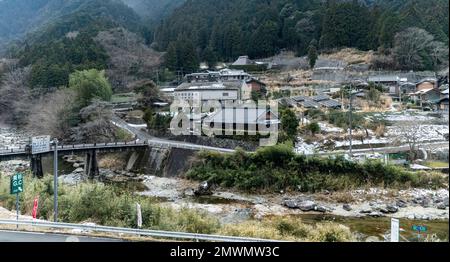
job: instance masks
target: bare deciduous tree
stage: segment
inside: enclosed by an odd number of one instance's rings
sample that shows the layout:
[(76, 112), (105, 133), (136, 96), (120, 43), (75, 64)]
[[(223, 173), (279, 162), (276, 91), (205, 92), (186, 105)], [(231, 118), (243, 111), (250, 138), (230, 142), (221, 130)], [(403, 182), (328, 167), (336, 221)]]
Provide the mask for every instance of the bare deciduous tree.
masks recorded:
[(394, 57), (401, 68), (402, 69), (410, 69), (419, 70), (424, 69), (426, 60), (432, 60), (434, 64), (435, 70), (440, 65), (444, 64), (447, 59), (448, 61), (448, 47), (443, 42), (434, 41), (434, 37), (430, 33), (423, 29), (412, 27), (398, 33), (395, 37), (395, 43), (393, 51)]
[(440, 69), (440, 67), (444, 67), (448, 66), (449, 50), (447, 46), (443, 43), (438, 41), (434, 41), (430, 43), (430, 55), (432, 59), (434, 68), (435, 72), (436, 71)]
[(420, 127), (418, 124), (412, 123), (406, 123), (399, 126), (399, 131), (400, 131), (397, 139), (402, 143), (406, 143), (408, 145), (409, 149), (409, 158), (412, 162), (413, 161), (417, 159), (417, 155), (418, 145), (420, 138)]
[(7, 72), (4, 74), (2, 83), (0, 83), (0, 116), (5, 117), (6, 122), (10, 122), (18, 124), (22, 124), (24, 120), (26, 115), (28, 114), (31, 101), (31, 92), (28, 83), (29, 76), (32, 68), (28, 67), (18, 69), (14, 69), (14, 67), (8, 67)]
[(73, 110), (73, 100), (74, 94), (72, 90), (68, 89), (60, 89), (43, 97), (40, 99), (35, 101), (31, 107), (30, 113), (27, 119), (27, 129), (33, 133), (43, 135), (49, 135), (60, 138), (64, 138), (73, 123), (75, 116)]
[(426, 31), (422, 29), (413, 27), (414, 28), (409, 28), (399, 33), (395, 36), (395, 40), (394, 55), (401, 67), (415, 69), (420, 69), (423, 63), (423, 59), (421, 55), (426, 49), (433, 40), (433, 36)]

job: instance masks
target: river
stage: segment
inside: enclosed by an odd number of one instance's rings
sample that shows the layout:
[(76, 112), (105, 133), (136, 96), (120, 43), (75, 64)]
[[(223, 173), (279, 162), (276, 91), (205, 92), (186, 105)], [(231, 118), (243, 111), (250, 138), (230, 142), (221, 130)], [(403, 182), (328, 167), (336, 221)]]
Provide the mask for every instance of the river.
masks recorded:
[[(388, 232), (390, 228), (390, 217), (373, 218), (358, 216), (356, 212), (352, 213), (345, 213), (342, 209), (342, 205), (334, 205), (335, 212), (324, 214), (311, 214), (287, 209), (280, 204), (282, 197), (278, 195), (248, 195), (237, 192), (219, 191), (213, 196), (197, 198), (185, 193), (198, 185), (194, 182), (176, 178), (148, 178), (143, 185), (138, 187), (141, 194), (158, 199), (162, 205), (168, 205), (174, 208), (181, 208), (185, 207), (199, 209), (220, 218), (223, 223), (238, 223), (246, 220), (274, 216), (292, 216), (297, 217), (305, 223), (316, 223), (326, 221), (333, 221), (348, 226), (352, 231), (364, 236), (360, 241), (366, 241), (370, 239), (382, 239)], [(409, 241), (416, 241), (420, 238), (424, 239), (424, 235), (419, 236), (411, 229), (415, 225), (422, 225), (427, 227), (427, 235), (436, 234), (439, 239), (448, 240), (449, 236), (448, 207), (445, 211), (432, 209), (414, 209), (414, 212), (435, 212), (441, 218), (431, 220), (407, 219), (408, 214), (400, 212), (401, 220), (402, 236)], [(0, 148), (24, 146), (29, 140), (29, 135), (16, 129), (0, 124)], [(59, 168), (60, 174), (67, 174), (73, 171), (73, 167), (61, 160)], [(43, 159), (44, 172), (52, 173), (52, 156)], [(1, 162), (0, 171), (7, 171), (8, 166)], [(135, 191), (136, 187), (125, 186), (124, 189)], [(361, 208), (355, 204), (354, 209)], [(329, 202), (324, 205), (332, 206)]]

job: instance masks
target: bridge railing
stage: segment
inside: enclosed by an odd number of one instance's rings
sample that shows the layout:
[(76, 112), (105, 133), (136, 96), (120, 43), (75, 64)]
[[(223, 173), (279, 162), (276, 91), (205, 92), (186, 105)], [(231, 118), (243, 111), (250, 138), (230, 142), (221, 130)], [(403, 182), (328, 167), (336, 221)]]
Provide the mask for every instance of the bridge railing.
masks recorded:
[(216, 242), (281, 242), (276, 240), (252, 238), (215, 235), (200, 234), (194, 233), (176, 232), (153, 230), (146, 230), (114, 227), (91, 225), (86, 225), (63, 223), (58, 223), (42, 221), (27, 221), (5, 220), (0, 220), (0, 225), (21, 225), (37, 227), (67, 229), (75, 229), (83, 231), (87, 231), (102, 232), (120, 234), (153, 237), (168, 239), (176, 239), (192, 240)]

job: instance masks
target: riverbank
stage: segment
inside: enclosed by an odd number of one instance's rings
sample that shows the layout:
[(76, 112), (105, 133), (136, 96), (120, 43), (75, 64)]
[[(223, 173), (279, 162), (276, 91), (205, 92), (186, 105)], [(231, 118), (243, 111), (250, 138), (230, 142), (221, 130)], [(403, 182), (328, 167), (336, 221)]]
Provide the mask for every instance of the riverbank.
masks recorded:
[(188, 180), (176, 178), (164, 178), (147, 176), (144, 181), (144, 185), (149, 189), (139, 194), (157, 198), (162, 202), (174, 208), (194, 208), (206, 211), (215, 215), (222, 215), (227, 220), (234, 221), (231, 214), (236, 213), (236, 221), (252, 217), (259, 219), (269, 216), (277, 216), (311, 214), (327, 214), (345, 217), (392, 217), (413, 220), (448, 220), (449, 216), (448, 201), (449, 193), (448, 189), (433, 190), (421, 189), (393, 190), (374, 188), (331, 193), (326, 191), (321, 193), (311, 194), (281, 192), (273, 194), (247, 194), (233, 190), (217, 188), (211, 196), (195, 197), (194, 192), (199, 183)]

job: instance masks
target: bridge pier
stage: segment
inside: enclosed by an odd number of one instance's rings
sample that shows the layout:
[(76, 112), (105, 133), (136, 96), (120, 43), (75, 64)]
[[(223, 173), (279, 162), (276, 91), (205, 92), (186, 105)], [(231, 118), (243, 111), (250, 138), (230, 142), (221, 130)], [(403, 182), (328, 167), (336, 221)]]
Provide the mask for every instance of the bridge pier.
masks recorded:
[(99, 176), (99, 169), (97, 159), (97, 151), (95, 150), (89, 151), (91, 152), (86, 153), (85, 164), (85, 174), (89, 179), (93, 179), (97, 176)]
[(32, 155), (31, 157), (31, 161), (30, 166), (32, 171), (33, 177), (42, 178), (44, 177), (42, 165), (42, 156), (40, 155)]

